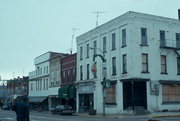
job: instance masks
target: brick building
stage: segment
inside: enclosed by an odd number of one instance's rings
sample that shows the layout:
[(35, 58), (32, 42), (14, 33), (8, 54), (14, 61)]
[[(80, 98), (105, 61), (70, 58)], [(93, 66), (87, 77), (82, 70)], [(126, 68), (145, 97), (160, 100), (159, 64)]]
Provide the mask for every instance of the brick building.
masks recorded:
[(61, 100), (61, 104), (67, 104), (71, 105), (75, 110), (75, 106), (76, 102), (75, 103), (76, 97), (76, 91), (75, 87), (76, 75), (76, 52), (75, 54), (69, 55), (61, 59), (61, 88), (59, 88), (59, 97)]

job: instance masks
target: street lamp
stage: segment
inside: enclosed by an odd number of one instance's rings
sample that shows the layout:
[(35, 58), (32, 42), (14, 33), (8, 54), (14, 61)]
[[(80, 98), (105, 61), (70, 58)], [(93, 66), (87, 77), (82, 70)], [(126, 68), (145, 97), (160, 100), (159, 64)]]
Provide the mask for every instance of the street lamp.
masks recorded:
[(102, 55), (100, 54), (96, 54), (93, 56), (93, 60), (94, 62), (96, 57), (100, 57), (103, 63), (102, 73), (103, 77), (102, 88), (103, 100), (103, 104), (102, 102), (103, 106), (103, 116), (105, 116), (105, 95), (106, 81), (106, 74), (107, 76), (106, 71), (106, 63), (105, 54), (100, 48), (90, 47), (90, 49), (95, 49), (93, 50), (98, 49), (100, 52), (101, 50)]

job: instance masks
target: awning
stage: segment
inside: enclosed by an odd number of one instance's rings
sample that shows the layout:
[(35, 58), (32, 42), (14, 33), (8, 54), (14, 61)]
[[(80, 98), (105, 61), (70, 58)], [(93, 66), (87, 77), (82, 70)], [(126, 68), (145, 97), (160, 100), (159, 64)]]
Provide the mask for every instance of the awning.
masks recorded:
[(68, 94), (69, 88), (71, 86), (66, 86), (59, 88), (58, 92), (59, 98), (68, 98)]
[(48, 97), (29, 97), (29, 102), (42, 102)]
[(69, 89), (69, 98), (75, 98), (76, 96), (76, 90), (75, 86), (71, 86)]

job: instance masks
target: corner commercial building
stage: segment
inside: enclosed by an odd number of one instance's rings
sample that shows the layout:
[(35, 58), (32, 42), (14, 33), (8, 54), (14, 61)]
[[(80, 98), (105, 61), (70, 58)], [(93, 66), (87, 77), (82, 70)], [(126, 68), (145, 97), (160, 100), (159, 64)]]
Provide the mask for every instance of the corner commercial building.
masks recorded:
[[(80, 112), (88, 111), (92, 109), (96, 109), (98, 114), (103, 112), (103, 108), (102, 82), (103, 78), (102, 73), (102, 60), (97, 57), (93, 63), (93, 55), (105, 53), (107, 72), (107, 77), (110, 81), (111, 87), (106, 89), (105, 109), (106, 113), (111, 113), (115, 114), (124, 113), (128, 110), (134, 111), (136, 107), (140, 107), (151, 112), (155, 111), (170, 110), (179, 110), (180, 108), (179, 104), (180, 100), (180, 28), (180, 20), (146, 14), (130, 11), (116, 18), (81, 35), (76, 38), (77, 46), (77, 80), (76, 84), (77, 90), (77, 111)], [(96, 66), (97, 72), (95, 77), (90, 71), (93, 64)], [(98, 49), (90, 50), (91, 47)]]

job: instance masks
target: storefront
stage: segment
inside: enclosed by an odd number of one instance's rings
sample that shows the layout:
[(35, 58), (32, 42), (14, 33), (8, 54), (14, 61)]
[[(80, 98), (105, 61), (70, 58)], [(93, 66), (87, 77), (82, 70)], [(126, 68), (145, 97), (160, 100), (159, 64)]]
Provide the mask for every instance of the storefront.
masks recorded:
[(81, 84), (77, 85), (77, 107), (78, 107), (77, 111), (80, 112), (88, 112), (94, 108), (94, 84), (90, 83), (88, 84)]
[(29, 104), (30, 110), (43, 111), (49, 110), (48, 109), (48, 98), (45, 96), (41, 96), (43, 97), (29, 97)]
[(76, 88), (73, 86), (65, 86), (60, 88), (59, 87), (58, 96), (59, 94), (60, 104), (65, 105), (70, 105), (75, 111), (76, 107)]

